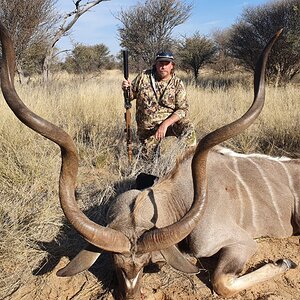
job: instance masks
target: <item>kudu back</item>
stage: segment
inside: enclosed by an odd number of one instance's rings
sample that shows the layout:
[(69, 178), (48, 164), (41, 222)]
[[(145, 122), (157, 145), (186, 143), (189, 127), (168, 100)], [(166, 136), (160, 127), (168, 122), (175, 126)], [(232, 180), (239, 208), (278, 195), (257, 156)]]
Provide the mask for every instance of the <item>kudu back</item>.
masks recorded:
[(2, 46), (1, 77), (1, 86), (3, 94), (9, 106), (18, 118), (27, 126), (54, 142), (60, 147), (62, 160), (59, 184), (59, 195), (62, 209), (67, 219), (90, 245), (83, 250), (64, 268), (57, 272), (58, 276), (71, 276), (89, 268), (97, 259), (102, 251), (111, 251), (119, 285), (117, 297), (123, 299), (139, 299), (141, 295), (140, 288), (143, 269), (149, 262), (165, 261), (177, 270), (191, 274), (199, 272), (198, 267), (189, 262), (176, 246), (179, 242), (186, 238), (190, 253), (196, 257), (207, 257), (219, 252), (219, 260), (211, 283), (218, 294), (227, 297), (295, 267), (295, 263), (288, 259), (283, 259), (275, 263), (269, 263), (247, 275), (239, 276), (244, 265), (256, 250), (255, 238), (264, 236), (286, 237), (300, 232), (300, 190), (298, 177), (299, 160), (278, 160), (266, 156), (252, 155), (239, 155), (217, 145), (242, 132), (253, 123), (260, 113), (264, 104), (264, 75), (267, 58), (272, 46), (282, 31), (277, 32), (264, 49), (258, 61), (254, 76), (254, 100), (248, 111), (239, 119), (208, 134), (200, 141), (195, 149), (187, 151), (179, 161), (174, 169), (151, 187), (142, 191), (130, 190), (118, 196), (110, 206), (107, 216), (107, 227), (101, 226), (88, 219), (78, 208), (75, 197), (75, 191), (78, 162), (77, 150), (71, 137), (61, 129), (31, 112), (20, 99), (14, 87), (15, 57), (12, 40), (4, 26), (0, 23), (0, 34)]

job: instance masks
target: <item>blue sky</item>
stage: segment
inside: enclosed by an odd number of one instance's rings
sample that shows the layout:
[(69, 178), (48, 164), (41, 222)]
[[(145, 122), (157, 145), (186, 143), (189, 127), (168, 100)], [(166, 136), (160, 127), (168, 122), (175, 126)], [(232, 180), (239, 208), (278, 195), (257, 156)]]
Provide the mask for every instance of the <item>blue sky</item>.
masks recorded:
[[(126, 10), (135, 5), (139, 2), (143, 3), (143, 0), (138, 1), (134, 0), (111, 0), (102, 2), (95, 7), (90, 11), (81, 16), (77, 22), (72, 28), (70, 36), (62, 38), (57, 45), (61, 50), (72, 49), (72, 43), (81, 43), (85, 45), (105, 44), (114, 55), (120, 51), (117, 28), (123, 25), (114, 17), (120, 12), (121, 8)], [(193, 9), (190, 18), (183, 24), (177, 27), (174, 31), (175, 38), (183, 35), (190, 36), (197, 31), (203, 34), (208, 35), (217, 29), (221, 29), (226, 28), (235, 23), (241, 15), (244, 8), (251, 6), (256, 6), (270, 2), (265, 0), (251, 0), (247, 1), (237, 0), (188, 0), (185, 2), (193, 4)], [(62, 13), (71, 12), (74, 8), (73, 0), (58, 0), (57, 5), (58, 11)]]

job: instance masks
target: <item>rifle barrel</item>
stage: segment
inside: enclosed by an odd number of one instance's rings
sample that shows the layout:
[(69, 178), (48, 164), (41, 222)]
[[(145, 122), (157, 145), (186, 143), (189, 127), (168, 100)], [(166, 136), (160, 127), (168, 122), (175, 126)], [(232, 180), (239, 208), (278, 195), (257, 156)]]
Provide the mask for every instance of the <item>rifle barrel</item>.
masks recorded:
[(128, 64), (128, 50), (124, 50), (122, 51), (123, 53), (123, 63), (124, 73), (124, 77), (127, 81), (129, 77)]
[[(132, 139), (131, 118), (131, 113), (130, 108), (131, 110), (131, 104), (129, 94), (129, 88), (125, 90), (124, 91), (124, 102), (126, 111), (125, 113), (125, 117), (126, 129), (125, 127), (127, 146), (127, 150), (129, 163), (131, 163), (132, 159)], [(128, 50), (122, 50), (123, 58), (124, 77), (127, 81), (129, 77), (128, 62)]]

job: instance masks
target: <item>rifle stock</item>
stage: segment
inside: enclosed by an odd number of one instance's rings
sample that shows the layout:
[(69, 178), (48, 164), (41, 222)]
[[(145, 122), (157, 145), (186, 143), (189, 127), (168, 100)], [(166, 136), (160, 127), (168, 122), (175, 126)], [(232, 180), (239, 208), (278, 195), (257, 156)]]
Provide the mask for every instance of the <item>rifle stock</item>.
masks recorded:
[[(126, 126), (125, 129), (126, 135), (127, 149), (128, 159), (130, 163), (132, 160), (132, 139), (131, 118), (131, 110), (130, 93), (129, 88), (124, 91), (123, 96), (124, 94), (124, 106), (126, 110), (125, 115), (125, 122)], [(127, 81), (129, 77), (128, 64), (128, 50), (123, 50), (123, 63), (124, 77)]]

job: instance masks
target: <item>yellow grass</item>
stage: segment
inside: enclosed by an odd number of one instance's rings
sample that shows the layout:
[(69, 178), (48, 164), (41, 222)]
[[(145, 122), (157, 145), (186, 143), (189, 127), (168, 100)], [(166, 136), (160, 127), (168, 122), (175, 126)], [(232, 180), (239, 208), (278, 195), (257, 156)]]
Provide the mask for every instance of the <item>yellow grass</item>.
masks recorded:
[[(57, 146), (33, 132), (19, 122), (8, 108), (2, 97), (0, 97), (0, 274), (0, 299), (7, 297), (32, 277), (32, 271), (41, 266), (41, 262), (48, 254), (39, 246), (41, 242), (69, 241), (62, 246), (63, 251), (68, 248), (76, 248), (79, 238), (71, 229), (66, 230), (66, 225), (59, 204), (57, 192), (57, 184), (60, 165), (60, 152)], [(173, 160), (165, 157), (165, 162), (151, 167), (135, 158), (133, 166), (129, 168), (127, 163), (124, 136), (123, 102), (121, 88), (122, 73), (118, 71), (108, 71), (100, 77), (84, 80), (64, 75), (56, 81), (43, 88), (37, 81), (25, 86), (16, 85), (20, 96), (33, 111), (63, 128), (75, 139), (80, 156), (80, 164), (77, 192), (80, 206), (94, 219), (100, 221), (105, 211), (100, 209), (100, 216), (95, 214), (92, 207), (105, 203), (117, 193), (131, 186), (133, 178), (138, 172), (152, 170), (159, 175), (169, 169)], [(300, 109), (299, 92), (296, 87), (290, 86), (284, 88), (267, 88), (266, 104), (260, 119), (245, 133), (226, 143), (235, 150), (245, 152), (259, 151), (268, 154), (300, 157), (299, 143), (300, 139), (300, 122), (299, 113)], [(192, 85), (187, 86), (188, 96), (190, 104), (190, 116), (195, 125), (199, 138), (209, 131), (237, 118), (247, 109), (253, 99), (252, 82), (248, 87), (238, 86), (227, 89), (199, 89)], [(54, 244), (46, 249), (56, 249)], [(118, 181), (129, 179), (126, 184)]]
[[(245, 133), (225, 143), (236, 151), (245, 152), (259, 152), (272, 155), (288, 155), (294, 157), (299, 157), (300, 153), (299, 143), (300, 137), (299, 129), (300, 123), (299, 112), (300, 104), (298, 94), (298, 88), (292, 85), (285, 88), (266, 87), (266, 99), (265, 106), (261, 115), (257, 121)], [(248, 89), (242, 86), (233, 87), (227, 90), (222, 89), (214, 90), (205, 89), (201, 90), (191, 86), (188, 87), (188, 92), (191, 105), (191, 117), (196, 126), (197, 132), (201, 135), (239, 117), (247, 110), (253, 99), (252, 83), (250, 81)]]

